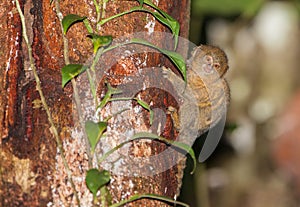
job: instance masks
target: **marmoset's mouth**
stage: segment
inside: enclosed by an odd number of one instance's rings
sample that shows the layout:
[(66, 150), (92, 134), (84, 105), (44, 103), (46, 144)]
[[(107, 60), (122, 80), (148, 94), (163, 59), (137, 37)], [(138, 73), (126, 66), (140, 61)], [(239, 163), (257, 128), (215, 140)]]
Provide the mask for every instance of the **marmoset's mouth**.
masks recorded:
[(202, 69), (203, 69), (205, 73), (210, 74), (213, 72), (213, 66), (214, 65), (205, 63), (202, 65)]

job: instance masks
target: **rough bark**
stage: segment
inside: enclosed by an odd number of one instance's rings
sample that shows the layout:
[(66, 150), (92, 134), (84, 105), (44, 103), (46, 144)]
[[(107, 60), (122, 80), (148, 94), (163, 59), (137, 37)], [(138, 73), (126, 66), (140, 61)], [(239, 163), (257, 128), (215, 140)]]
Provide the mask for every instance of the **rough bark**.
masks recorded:
[[(71, 189), (65, 180), (63, 166), (59, 164), (59, 155), (57, 155), (56, 142), (49, 130), (50, 126), (45, 111), (41, 106), (34, 79), (29, 64), (27, 50), (22, 37), (22, 30), (19, 16), (15, 4), (11, 1), (2, 1), (0, 5), (0, 43), (2, 47), (0, 54), (0, 122), (0, 143), (1, 147), (0, 158), (0, 206), (46, 206), (50, 201), (57, 205), (59, 200), (64, 205), (75, 204)], [(71, 138), (73, 124), (72, 88), (70, 84), (64, 89), (61, 88), (60, 70), (64, 65), (62, 37), (58, 19), (54, 10), (54, 4), (44, 0), (20, 1), (26, 19), (26, 23), (36, 65), (42, 84), (42, 88), (59, 133), (65, 144), (66, 155), (74, 177), (83, 177), (87, 168), (87, 162), (84, 150), (77, 141)], [(109, 186), (115, 203), (136, 193), (155, 193), (173, 198), (177, 194), (182, 172), (182, 163), (166, 171), (156, 175), (144, 177), (122, 177), (113, 174), (114, 181)], [(147, 67), (162, 65), (170, 65), (167, 59), (158, 53), (136, 55), (132, 58), (127, 58), (121, 63), (115, 65), (109, 70), (111, 75), (107, 77), (110, 83), (115, 86), (124, 82), (124, 77), (138, 77), (138, 69), (144, 70), (137, 62), (145, 62)], [(111, 35), (115, 38), (128, 34), (144, 30), (150, 15), (143, 13), (132, 13), (107, 23), (101, 29), (101, 33), (105, 35)], [(71, 63), (84, 63), (92, 54), (91, 42), (87, 37), (83, 24), (76, 24), (68, 31), (69, 49)], [(189, 0), (162, 1), (157, 1), (160, 8), (168, 13), (179, 21), (181, 26), (181, 36), (187, 37), (189, 24)], [(66, 0), (60, 3), (63, 15), (74, 13), (91, 18), (96, 15), (91, 1), (85, 0), (74, 1)], [(158, 90), (145, 90), (140, 93), (142, 99), (149, 103), (153, 101), (153, 107), (165, 109), (172, 103), (176, 104), (173, 98)], [(109, 1), (107, 5), (106, 16), (112, 15), (137, 5), (137, 1)], [(135, 147), (142, 156), (146, 154), (143, 150), (151, 149), (151, 154), (158, 154), (164, 150), (166, 146), (162, 143), (153, 141), (145, 143), (141, 142), (135, 142)], [(168, 115), (166, 124), (161, 135), (172, 139), (177, 134)], [(145, 199), (131, 204), (133, 206), (163, 206), (161, 202)], [(78, 193), (87, 194), (84, 179), (75, 183)], [(156, 21), (155, 26), (155, 31), (170, 31)], [(74, 150), (67, 147), (78, 145), (78, 149)], [(168, 162), (171, 157), (167, 158), (161, 162)], [(98, 90), (104, 90), (100, 84)], [(144, 115), (148, 116), (147, 111), (143, 111)], [(150, 127), (146, 120), (145, 126)], [(158, 71), (156, 76), (162, 76)], [(81, 202), (85, 203), (83, 195)], [(134, 85), (139, 83), (129, 83)], [(91, 198), (90, 194), (87, 198)]]

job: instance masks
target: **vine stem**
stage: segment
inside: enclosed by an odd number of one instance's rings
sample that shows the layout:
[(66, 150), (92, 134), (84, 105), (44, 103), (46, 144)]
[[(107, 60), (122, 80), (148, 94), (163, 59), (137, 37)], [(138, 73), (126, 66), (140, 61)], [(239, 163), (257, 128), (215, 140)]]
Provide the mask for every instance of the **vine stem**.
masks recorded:
[(41, 101), (42, 105), (46, 112), (48, 120), (50, 124), (50, 131), (55, 138), (61, 157), (65, 168), (66, 168), (68, 179), (71, 185), (78, 204), (80, 207), (80, 202), (75, 186), (70, 169), (65, 156), (60, 136), (59, 137), (57, 128), (54, 123), (53, 120), (50, 110), (42, 90), (41, 83), (34, 61), (34, 59), (32, 53), (32, 49), (28, 39), (27, 31), (26, 27), (25, 18), (20, 6), (19, 0), (16, 0), (16, 5), (18, 12), (20, 16), (22, 27), (22, 34), (25, 41), (27, 47), (30, 65), (31, 69), (32, 69), (36, 84), (36, 88), (39, 94)]
[(190, 207), (189, 205), (182, 202), (173, 200), (159, 195), (153, 194), (138, 194), (131, 196), (129, 199), (123, 200), (118, 203), (113, 204), (108, 207), (118, 207), (123, 206), (128, 203), (145, 198), (150, 198), (150, 199), (162, 201), (168, 203), (173, 203), (175, 207), (176, 206), (178, 205), (186, 207)]
[[(76, 84), (76, 80), (72, 78), (71, 82), (74, 94), (74, 97), (77, 111), (79, 119), (80, 124), (84, 132), (84, 138), (86, 146), (86, 151), (88, 158), (88, 164), (89, 168), (92, 168), (92, 158), (89, 141), (85, 132), (85, 124), (83, 118), (82, 119), (81, 102), (79, 96), (78, 90)], [(66, 65), (70, 64), (69, 54), (68, 50), (69, 52), (68, 40), (65, 35), (64, 32), (62, 23), (63, 15), (60, 9), (59, 1), (57, 0), (55, 2), (55, 4), (56, 14), (58, 18), (60, 23), (63, 41), (63, 46), (64, 60)]]

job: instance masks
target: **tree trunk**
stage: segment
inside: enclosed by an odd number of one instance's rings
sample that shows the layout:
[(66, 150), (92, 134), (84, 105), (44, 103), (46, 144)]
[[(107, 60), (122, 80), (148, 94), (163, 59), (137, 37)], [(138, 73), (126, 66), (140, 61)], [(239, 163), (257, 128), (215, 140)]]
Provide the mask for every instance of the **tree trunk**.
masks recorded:
[[(0, 158), (0, 206), (74, 206), (78, 204), (75, 198), (74, 193), (67, 179), (67, 174), (57, 149), (57, 144), (51, 132), (47, 115), (40, 101), (40, 96), (36, 89), (36, 84), (30, 64), (27, 48), (22, 37), (22, 28), (20, 18), (14, 1), (1, 1), (0, 6), (1, 13), (0, 24), (0, 41), (2, 48), (0, 54), (0, 122), (0, 143), (1, 147)], [(42, 89), (54, 121), (62, 140), (66, 158), (70, 167), (76, 189), (82, 206), (91, 206), (92, 195), (87, 188), (84, 180), (88, 165), (85, 143), (80, 136), (73, 131), (77, 126), (72, 102), (73, 90), (70, 83), (62, 90), (61, 83), (61, 69), (64, 65), (63, 42), (59, 20), (55, 12), (55, 3), (50, 4), (50, 0), (19, 0), (20, 4), (24, 14), (30, 43), (32, 47), (33, 56), (41, 82)], [(109, 185), (109, 189), (114, 203), (127, 198), (137, 193), (152, 193), (174, 198), (178, 195), (185, 160), (167, 170), (154, 175), (140, 176), (112, 172), (112, 179)], [(99, 97), (103, 94), (105, 81), (116, 87), (126, 83), (129, 89), (139, 87), (141, 74), (148, 74), (147, 70), (151, 67), (162, 65), (172, 66), (168, 59), (156, 52), (139, 54), (119, 60), (109, 69), (97, 87)], [(154, 31), (170, 32), (167, 28), (156, 20), (149, 14), (141, 12), (134, 12), (111, 21), (103, 25), (100, 31), (101, 35), (112, 35), (114, 39), (133, 33), (144, 31), (149, 33), (147, 26), (152, 22)], [(69, 43), (69, 53), (71, 63), (85, 63), (94, 53), (84, 25), (80, 23), (71, 27), (66, 35)], [(160, 8), (179, 21), (181, 28), (181, 37), (187, 37), (189, 26), (189, 0), (177, 1), (158, 0), (153, 2)], [(92, 21), (96, 14), (92, 1), (84, 0), (73, 1), (69, 0), (60, 1), (60, 7), (64, 16), (71, 13), (85, 16)], [(161, 90), (149, 88), (139, 92), (139, 97), (153, 107), (165, 110), (171, 104), (176, 106), (176, 100)], [(128, 145), (130, 153), (136, 157), (142, 157), (161, 154), (167, 146), (159, 141), (135, 141)], [(107, 1), (104, 17), (108, 17), (138, 5), (138, 1)], [(139, 126), (128, 111), (126, 119), (126, 114), (121, 116), (122, 123), (126, 121), (133, 123), (135, 131), (147, 130), (151, 127), (147, 118)], [(166, 122), (160, 135), (174, 140), (176, 133), (170, 116), (166, 116)], [(159, 201), (150, 199), (142, 199), (129, 204), (131, 206), (169, 206)], [(110, 123), (113, 130), (122, 130), (122, 127), (133, 127), (120, 124), (115, 126), (116, 120), (112, 119)], [(161, 167), (174, 159), (171, 155), (156, 165)], [(107, 63), (115, 61), (119, 56), (113, 53), (106, 59)], [(153, 70), (153, 80), (146, 81), (155, 81), (155, 77), (162, 77), (161, 71)], [(155, 45), (162, 47), (164, 39), (160, 39)], [(131, 111), (138, 106), (134, 102), (130, 102)], [(142, 110), (143, 117), (149, 116), (147, 110)], [(111, 114), (109, 106), (104, 113)], [(129, 173), (130, 169), (123, 171)], [(130, 77), (133, 81), (128, 81)]]

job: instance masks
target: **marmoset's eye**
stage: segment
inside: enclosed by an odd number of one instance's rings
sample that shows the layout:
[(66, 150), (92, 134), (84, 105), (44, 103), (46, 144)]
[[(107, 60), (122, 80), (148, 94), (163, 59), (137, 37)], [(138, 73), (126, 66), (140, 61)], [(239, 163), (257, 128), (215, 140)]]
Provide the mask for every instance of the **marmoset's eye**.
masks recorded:
[(220, 68), (220, 64), (218, 63), (214, 63), (214, 65), (213, 65), (215, 70), (219, 70)]

